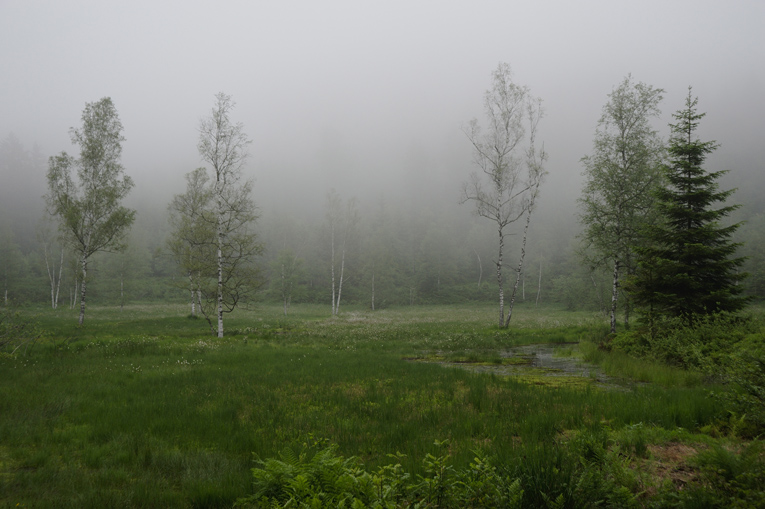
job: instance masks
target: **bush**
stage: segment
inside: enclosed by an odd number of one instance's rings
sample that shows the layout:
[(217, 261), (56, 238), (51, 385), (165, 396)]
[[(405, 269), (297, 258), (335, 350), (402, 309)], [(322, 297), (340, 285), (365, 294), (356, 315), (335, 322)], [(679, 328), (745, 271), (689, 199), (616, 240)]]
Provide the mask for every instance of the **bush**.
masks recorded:
[(732, 451), (719, 445), (698, 454), (694, 459), (695, 467), (700, 470), (703, 483), (686, 490), (682, 490), (665, 492), (656, 505), (662, 507), (717, 507), (736, 508), (765, 507), (765, 458), (761, 441), (755, 441), (738, 452)]
[(654, 324), (652, 329), (644, 327), (616, 334), (610, 345), (613, 349), (620, 350), (636, 357), (648, 357), (670, 365), (686, 368), (708, 369), (713, 365), (718, 366), (727, 364), (730, 355), (739, 348), (739, 344), (751, 334), (757, 331), (759, 326), (753, 318), (727, 313), (710, 315), (697, 317), (693, 326), (685, 326), (680, 318), (666, 318)]
[(729, 404), (734, 415), (740, 416), (745, 425), (736, 430), (738, 435), (749, 436), (758, 436), (765, 432), (765, 352), (761, 349), (747, 349), (733, 355), (732, 360), (724, 371), (726, 378), (731, 384), (728, 391), (714, 394), (720, 399)]
[[(449, 454), (438, 455), (428, 454), (423, 461), (425, 474), (414, 479), (401, 468), (402, 454), (389, 455), (396, 463), (383, 466), (373, 473), (365, 471), (356, 457), (344, 458), (338, 455), (335, 446), (328, 446), (318, 451), (308, 448), (299, 453), (287, 448), (281, 455), (281, 459), (258, 460), (259, 467), (252, 468), (254, 493), (237, 501), (239, 507), (271, 508), (275, 507), (350, 508), (375, 507), (385, 508), (408, 507), (414, 502), (421, 503), (425, 507), (520, 507), (523, 491), (519, 480), (501, 476), (488, 458), (479, 452), (466, 470), (457, 471), (451, 466)], [(448, 440), (435, 445), (440, 448), (448, 446)]]
[[(258, 467), (253, 468), (253, 494), (238, 500), (236, 506), (261, 508), (300, 507), (325, 508), (332, 507), (362, 508), (433, 507), (449, 508), (474, 507), (516, 508), (525, 507), (638, 507), (642, 489), (638, 474), (631, 467), (631, 456), (613, 442), (608, 429), (577, 432), (572, 439), (555, 444), (531, 444), (510, 464), (495, 466), (493, 460), (478, 450), (467, 468), (454, 469), (449, 453), (427, 455), (423, 460), (424, 474), (413, 477), (401, 468), (403, 454), (389, 455), (396, 463), (383, 466), (371, 473), (364, 470), (358, 459), (339, 456), (334, 446), (326, 446), (318, 451), (308, 448), (297, 453), (290, 449), (283, 452), (278, 459), (258, 460)], [(642, 427), (629, 428), (625, 433), (629, 436), (642, 433)], [(443, 451), (450, 443), (436, 441), (435, 445)], [(634, 445), (633, 449), (643, 454), (641, 445)]]
[(696, 318), (693, 328), (686, 326), (678, 319), (666, 319), (658, 323), (653, 331), (642, 329), (618, 333), (610, 343), (610, 347), (636, 357), (646, 357), (670, 365), (703, 372), (708, 376), (728, 385), (729, 390), (714, 395), (726, 403), (734, 416), (739, 416), (746, 426), (737, 426), (737, 432), (746, 436), (756, 436), (765, 431), (765, 329), (755, 317), (723, 313)]
[(337, 455), (334, 446), (315, 452), (306, 452), (296, 453), (291, 449), (286, 449), (281, 455), (281, 459), (270, 459), (258, 462), (260, 467), (252, 469), (254, 480), (254, 495), (236, 501), (238, 506), (251, 507), (276, 507), (306, 504), (310, 507), (348, 507), (367, 506), (374, 496), (375, 491), (371, 475), (360, 468), (360, 463), (356, 457), (344, 458)]

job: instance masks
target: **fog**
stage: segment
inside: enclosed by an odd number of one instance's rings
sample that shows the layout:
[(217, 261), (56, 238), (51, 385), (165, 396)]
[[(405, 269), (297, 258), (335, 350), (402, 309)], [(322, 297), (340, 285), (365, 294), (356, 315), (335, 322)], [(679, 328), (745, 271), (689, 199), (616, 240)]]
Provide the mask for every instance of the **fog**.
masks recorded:
[[(739, 199), (754, 203), (763, 189), (765, 91), (765, 4), (757, 1), (706, 1), (380, 2), (338, 1), (316, 2), (56, 2), (3, 0), (0, 4), (0, 138), (13, 133), (28, 150), (35, 145), (43, 159), (63, 151), (75, 152), (67, 131), (78, 124), (85, 103), (111, 96), (124, 124), (123, 164), (136, 184), (130, 203), (162, 212), (172, 194), (184, 191), (183, 175), (201, 164), (196, 148), (200, 118), (209, 114), (217, 91), (230, 94), (237, 103), (232, 120), (242, 122), (253, 143), (247, 173), (255, 181), (254, 194), (264, 219), (277, 215), (321, 214), (326, 192), (333, 187), (344, 197), (357, 196), (363, 208), (427, 201), (434, 212), (455, 208), (469, 218), (469, 205), (458, 209), (459, 187), (471, 170), (470, 146), (460, 127), (482, 114), (482, 96), (499, 61), (510, 63), (517, 81), (543, 99), (546, 112), (539, 136), (549, 154), (549, 177), (542, 190), (539, 224), (572, 229), (581, 180), (580, 158), (590, 151), (594, 130), (607, 94), (627, 75), (665, 90), (661, 119), (655, 125), (666, 138), (671, 114), (682, 107), (690, 84), (706, 117), (698, 130), (702, 139), (716, 139), (722, 147), (709, 159), (708, 169), (732, 169), (729, 181), (743, 189)], [(6, 176), (31, 197), (44, 194), (44, 166), (38, 174)]]

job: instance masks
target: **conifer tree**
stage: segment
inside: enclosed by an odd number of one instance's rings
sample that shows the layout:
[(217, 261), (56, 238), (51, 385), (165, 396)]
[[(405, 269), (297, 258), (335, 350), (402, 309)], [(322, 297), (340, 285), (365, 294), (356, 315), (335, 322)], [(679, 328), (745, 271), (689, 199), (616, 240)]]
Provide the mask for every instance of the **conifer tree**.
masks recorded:
[(724, 226), (721, 221), (740, 205), (724, 205), (715, 209), (715, 204), (723, 204), (735, 190), (720, 191), (717, 180), (727, 171), (706, 172), (702, 167), (707, 155), (719, 146), (713, 141), (700, 141), (696, 135), (700, 120), (706, 114), (697, 112), (698, 98), (693, 98), (690, 87), (685, 107), (672, 115), (677, 122), (672, 124), (668, 150), (669, 164), (664, 166), (667, 184), (657, 191), (657, 206), (662, 220), (646, 232), (648, 246), (639, 250), (641, 269), (634, 283), (635, 298), (648, 309), (650, 320), (655, 314), (680, 317), (687, 325), (693, 326), (695, 316), (725, 311), (737, 311), (745, 306), (747, 298), (740, 296), (742, 288), (738, 283), (747, 276), (738, 270), (745, 258), (734, 256), (740, 244), (731, 241), (731, 237), (741, 223)]

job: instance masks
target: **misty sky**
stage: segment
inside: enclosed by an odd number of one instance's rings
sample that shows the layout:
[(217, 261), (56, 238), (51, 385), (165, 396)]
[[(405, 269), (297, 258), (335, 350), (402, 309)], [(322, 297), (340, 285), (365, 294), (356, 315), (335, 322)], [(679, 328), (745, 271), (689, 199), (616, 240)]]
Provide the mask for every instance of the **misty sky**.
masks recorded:
[(594, 129), (607, 95), (626, 75), (666, 90), (659, 129), (665, 137), (671, 113), (681, 108), (690, 84), (706, 116), (699, 134), (722, 144), (713, 161), (731, 170), (757, 175), (765, 154), (765, 1), (748, 1), (369, 1), (115, 2), (0, 0), (0, 138), (12, 132), (28, 147), (36, 142), (46, 157), (63, 151), (74, 152), (67, 129), (79, 125), (84, 104), (110, 95), (125, 127), (123, 165), (136, 182), (136, 192), (163, 199), (184, 189), (183, 174), (201, 165), (196, 148), (198, 119), (208, 114), (219, 90), (232, 95), (237, 104), (233, 115), (253, 140), (247, 174), (255, 178), (255, 199), (267, 205), (285, 206), (292, 200), (322, 202), (329, 187), (364, 197), (408, 187), (430, 185), (444, 193), (443, 199), (456, 204), (459, 185), (470, 172), (470, 147), (459, 127), (482, 114), (482, 94), (490, 86), (490, 74), (500, 60), (510, 63), (517, 80), (543, 99), (547, 114), (540, 133), (550, 155), (548, 184), (542, 192), (572, 203), (580, 195), (580, 158), (590, 151)]

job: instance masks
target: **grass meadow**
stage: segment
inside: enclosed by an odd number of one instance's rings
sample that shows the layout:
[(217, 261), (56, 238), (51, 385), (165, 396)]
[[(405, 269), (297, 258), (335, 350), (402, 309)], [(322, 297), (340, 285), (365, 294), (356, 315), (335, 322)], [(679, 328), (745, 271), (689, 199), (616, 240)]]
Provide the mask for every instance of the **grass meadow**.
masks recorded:
[[(391, 463), (391, 453), (413, 477), (424, 475), (423, 457), (440, 453), (436, 441), (447, 441), (449, 461), (455, 470), (467, 468), (481, 450), (507, 472), (526, 472), (525, 505), (533, 508), (538, 500), (554, 500), (562, 482), (548, 479), (558, 451), (575, 434), (589, 433), (642, 454), (646, 475), (633, 490), (639, 500), (676, 479), (659, 465), (669, 444), (686, 444), (694, 453), (729, 438), (702, 434), (730, 417), (712, 397), (702, 375), (600, 353), (586, 342), (603, 329), (602, 316), (519, 305), (509, 330), (497, 330), (493, 305), (398, 308), (373, 312), (347, 307), (338, 318), (329, 318), (329, 306), (295, 305), (285, 318), (279, 306), (240, 310), (226, 317), (226, 338), (213, 338), (204, 320), (188, 318), (186, 306), (152, 304), (127, 306), (124, 310), (89, 306), (84, 327), (77, 327), (75, 310), (24, 310), (47, 334), (24, 354), (0, 357), (0, 507), (229, 507), (252, 490), (254, 460), (279, 457), (284, 451), (334, 443), (338, 454), (357, 457), (370, 471)], [(610, 376), (623, 377), (622, 387), (603, 388), (594, 375), (576, 384), (564, 383), (566, 377), (510, 376), (472, 372), (452, 363), (414, 361), (410, 359), (454, 357), (490, 362), (512, 346), (552, 342), (581, 343), (582, 349), (562, 355), (584, 355), (599, 362)], [(640, 430), (640, 452), (634, 446), (636, 429)]]

